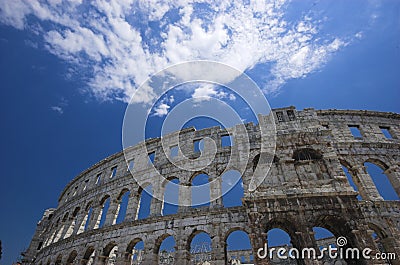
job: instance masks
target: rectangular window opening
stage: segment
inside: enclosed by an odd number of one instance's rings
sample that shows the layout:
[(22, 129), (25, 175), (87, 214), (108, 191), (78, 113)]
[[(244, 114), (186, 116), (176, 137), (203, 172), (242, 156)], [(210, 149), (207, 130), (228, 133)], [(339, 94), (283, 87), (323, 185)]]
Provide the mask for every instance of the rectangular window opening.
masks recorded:
[(390, 129), (389, 127), (385, 127), (381, 126), (380, 128), (383, 135), (388, 139), (393, 139), (391, 132), (390, 134)]
[(42, 248), (43, 242), (40, 242), (37, 248), (37, 250), (40, 250)]
[(87, 185), (89, 181), (88, 179), (86, 180), (85, 181), (83, 190), (84, 192), (87, 188)]
[(295, 115), (293, 110), (288, 110), (287, 113), (288, 117), (290, 121), (294, 121), (295, 119)]
[(127, 169), (128, 171), (133, 169), (134, 167), (134, 159), (130, 159), (129, 161), (128, 159), (128, 168)]
[(111, 168), (111, 171), (110, 178), (114, 178), (112, 177), (116, 176), (117, 170), (117, 166), (115, 166)]
[(350, 130), (350, 131), (355, 139), (361, 139), (362, 137), (362, 135), (358, 125), (350, 125), (348, 126)]
[(276, 112), (277, 119), (279, 122), (283, 122), (284, 121), (283, 116), (283, 112)]
[(99, 173), (98, 175), (97, 173), (96, 180), (96, 185), (100, 185), (101, 183), (101, 173)]
[(221, 136), (221, 146), (224, 147), (228, 147), (233, 146), (233, 138), (229, 135), (225, 135)]
[(149, 161), (147, 162), (150, 164), (154, 164), (155, 156), (155, 152), (152, 152), (148, 154)]
[(178, 152), (179, 150), (177, 145), (173, 146), (171, 146), (170, 149), (170, 156), (171, 158), (176, 157), (178, 156)]

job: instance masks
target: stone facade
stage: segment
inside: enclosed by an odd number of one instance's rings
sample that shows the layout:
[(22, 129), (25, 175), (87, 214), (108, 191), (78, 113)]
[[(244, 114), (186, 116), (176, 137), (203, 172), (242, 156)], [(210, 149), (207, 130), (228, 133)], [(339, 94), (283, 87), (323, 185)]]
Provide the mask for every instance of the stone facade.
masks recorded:
[[(173, 236), (175, 240), (174, 264), (191, 264), (190, 243), (193, 237), (200, 232), (207, 232), (211, 238), (210, 264), (227, 264), (234, 255), (254, 253), (266, 243), (268, 230), (279, 227), (290, 235), (292, 246), (297, 248), (316, 247), (320, 244), (314, 237), (313, 227), (322, 227), (331, 231), (336, 237), (345, 236), (349, 242), (345, 247), (372, 248), (372, 255), (383, 249), (388, 252), (400, 254), (400, 201), (384, 201), (363, 163), (371, 162), (381, 167), (398, 195), (400, 195), (400, 114), (369, 111), (305, 109), (299, 112), (293, 107), (273, 109), (277, 133), (276, 150), (270, 171), (261, 185), (253, 192), (248, 192), (249, 179), (260, 158), (260, 127), (251, 123), (226, 130), (215, 127), (202, 130), (186, 129), (178, 133), (184, 141), (182, 152), (189, 156), (197, 156), (193, 151), (193, 140), (208, 136), (217, 143), (217, 155), (204, 172), (214, 181), (209, 191), (216, 196), (221, 192), (220, 174), (234, 168), (239, 153), (241, 132), (245, 128), (250, 136), (250, 157), (242, 177), (244, 193), (242, 206), (225, 208), (221, 198), (211, 202), (209, 206), (197, 208), (180, 206), (176, 214), (162, 216), (163, 202), (155, 199), (151, 201), (149, 218), (137, 220), (140, 196), (143, 191), (132, 176), (122, 152), (113, 155), (94, 165), (72, 180), (60, 195), (57, 209), (47, 209), (39, 223), (29, 247), (25, 253), (24, 264), (134, 264), (131, 257), (135, 255), (133, 248), (138, 241), (144, 241), (141, 264), (158, 264), (160, 243), (168, 236)], [(166, 179), (178, 178), (180, 183), (188, 188), (179, 190), (179, 199), (190, 203), (190, 182), (198, 172), (186, 172), (172, 165), (161, 151), (159, 138), (146, 141), (147, 149), (155, 152), (154, 164)], [(152, 184), (153, 192), (160, 194), (164, 192), (166, 182), (154, 183), (149, 176), (147, 154), (141, 154), (133, 147), (126, 153), (134, 160), (135, 174)], [(252, 250), (226, 251), (226, 241), (229, 234), (238, 230), (246, 232), (250, 239)], [(395, 260), (346, 260), (339, 264), (400, 264), (400, 256)], [(130, 190), (129, 201), (124, 222), (116, 223), (122, 195)], [(293, 263), (278, 263), (283, 264), (330, 264), (325, 261), (309, 259), (299, 259)], [(100, 217), (104, 203), (109, 197), (110, 201), (104, 225), (99, 229)], [(221, 147), (220, 137), (229, 133), (233, 136), (233, 146)], [(275, 264), (274, 260), (262, 259), (253, 254), (254, 264)], [(348, 169), (358, 189), (357, 193), (350, 184), (342, 166)], [(349, 126), (359, 130), (362, 136), (354, 137), (351, 133)], [(391, 133), (391, 137), (385, 137), (381, 130)], [(372, 237), (373, 232), (377, 234), (379, 242)], [(358, 194), (363, 200), (357, 199)]]

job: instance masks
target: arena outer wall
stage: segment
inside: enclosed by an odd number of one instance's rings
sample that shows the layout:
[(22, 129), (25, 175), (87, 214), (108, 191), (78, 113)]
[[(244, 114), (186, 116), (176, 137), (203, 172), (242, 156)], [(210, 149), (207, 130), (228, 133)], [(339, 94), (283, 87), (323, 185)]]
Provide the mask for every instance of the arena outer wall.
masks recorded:
[[(242, 206), (224, 207), (222, 198), (212, 201), (209, 206), (197, 208), (180, 206), (176, 214), (162, 216), (163, 201), (152, 198), (149, 217), (138, 221), (137, 216), (140, 197), (143, 190), (132, 176), (122, 151), (99, 162), (83, 172), (71, 181), (60, 194), (57, 209), (47, 209), (39, 223), (29, 247), (24, 254), (23, 264), (51, 265), (56, 264), (131, 264), (134, 245), (140, 241), (144, 242), (143, 260), (141, 264), (158, 264), (160, 243), (168, 236), (173, 236), (176, 242), (174, 256), (175, 264), (191, 264), (190, 242), (197, 233), (206, 232), (211, 238), (211, 264), (227, 264), (230, 259), (226, 246), (227, 236), (236, 229), (246, 232), (250, 239), (255, 264), (273, 264), (267, 259), (259, 259), (255, 253), (266, 243), (268, 230), (279, 227), (290, 235), (292, 245), (298, 248), (317, 246), (312, 227), (322, 227), (330, 230), (336, 237), (345, 236), (348, 241), (347, 247), (372, 248), (372, 254), (379, 252), (379, 246), (372, 236), (376, 232), (380, 244), (387, 252), (400, 253), (400, 201), (384, 201), (363, 163), (370, 162), (378, 165), (389, 179), (396, 193), (400, 196), (400, 115), (395, 113), (348, 110), (316, 110), (311, 108), (298, 111), (293, 107), (273, 109), (277, 133), (276, 150), (269, 173), (261, 185), (253, 192), (248, 192), (249, 179), (260, 160), (260, 127), (251, 123), (226, 130), (216, 127), (201, 130), (187, 129), (177, 132), (184, 143), (177, 159), (183, 154), (196, 157), (193, 147), (193, 140), (209, 137), (217, 143), (217, 155), (211, 164), (201, 172), (187, 173), (174, 166), (161, 150), (160, 139), (150, 139), (145, 143), (149, 152), (155, 152), (154, 165), (167, 180), (178, 178), (180, 184), (190, 187), (192, 179), (199, 173), (206, 173), (212, 181), (209, 192), (217, 197), (221, 192), (221, 175), (228, 170), (236, 170), (235, 161), (240, 161), (241, 137), (245, 129), (250, 136), (250, 157), (242, 177), (244, 192)], [(136, 177), (149, 178), (154, 193), (163, 194), (166, 182), (155, 183), (149, 176), (147, 154), (139, 153), (135, 146), (125, 152), (134, 162)], [(116, 224), (122, 195), (129, 190), (129, 202), (123, 222)], [(99, 228), (99, 220), (105, 200), (109, 197), (110, 203), (103, 227)], [(349, 260), (347, 264), (390, 264), (382, 260)], [(222, 147), (220, 138), (228, 133), (234, 137), (232, 146)], [(179, 191), (179, 201), (190, 203), (190, 195), (187, 188)], [(341, 166), (347, 168), (359, 191), (354, 190)], [(300, 259), (297, 264), (323, 264), (322, 260)], [(354, 137), (348, 126), (358, 128), (362, 137)], [(390, 133), (391, 139), (382, 134), (382, 128)], [(400, 264), (398, 256), (391, 264)], [(91, 208), (90, 220), (86, 219)], [(356, 199), (359, 194), (363, 200)]]

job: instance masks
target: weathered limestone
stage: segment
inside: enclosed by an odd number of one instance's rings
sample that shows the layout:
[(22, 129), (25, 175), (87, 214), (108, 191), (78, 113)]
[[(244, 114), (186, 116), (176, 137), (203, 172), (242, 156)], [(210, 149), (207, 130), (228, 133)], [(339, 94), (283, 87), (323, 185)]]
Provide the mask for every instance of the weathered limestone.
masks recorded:
[[(216, 127), (201, 130), (187, 129), (165, 136), (169, 149), (179, 137), (180, 150), (176, 157), (171, 158), (169, 152), (163, 153), (160, 139), (153, 139), (125, 151), (130, 161), (134, 161), (134, 170), (129, 170), (122, 151), (101, 161), (83, 172), (69, 183), (60, 196), (58, 208), (46, 210), (38, 225), (30, 245), (25, 254), (24, 264), (125, 264), (139, 264), (132, 261), (135, 244), (143, 240), (142, 264), (158, 264), (160, 243), (168, 236), (173, 236), (175, 241), (174, 264), (190, 265), (191, 261), (190, 244), (194, 236), (201, 232), (207, 233), (211, 239), (210, 263), (221, 265), (236, 261), (232, 257), (243, 256), (257, 264), (296, 264), (312, 265), (323, 264), (327, 260), (303, 259), (284, 263), (275, 258), (271, 260), (257, 257), (257, 252), (267, 241), (267, 231), (278, 227), (289, 234), (293, 248), (316, 248), (341, 236), (346, 237), (348, 243), (345, 248), (370, 248), (373, 255), (382, 251), (400, 254), (400, 201), (385, 201), (364, 166), (365, 161), (379, 166), (387, 176), (395, 191), (400, 195), (400, 114), (369, 111), (297, 109), (290, 107), (274, 110), (277, 143), (275, 154), (261, 153), (261, 144), (270, 144), (263, 136), (271, 137), (271, 130), (261, 131), (259, 126), (251, 123), (227, 129)], [(156, 180), (149, 169), (148, 154), (138, 152), (145, 143), (149, 152), (155, 152), (154, 165), (165, 179), (178, 179), (181, 186), (178, 192), (180, 205), (192, 205), (191, 183), (196, 174), (203, 173), (209, 175), (211, 197), (218, 198), (205, 207), (179, 206), (177, 214), (162, 216), (163, 202), (152, 198), (149, 217), (141, 220), (137, 218), (142, 190), (136, 180), (152, 186), (153, 194), (164, 194), (166, 183)], [(242, 176), (244, 195), (241, 206), (223, 208), (221, 175), (226, 171), (238, 169), (242, 165), (246, 166)], [(198, 161), (199, 153), (194, 152), (193, 141), (207, 137), (215, 142), (206, 141), (205, 148), (217, 147), (214, 160), (201, 172), (186, 171), (173, 165), (168, 159), (173, 159), (178, 165), (190, 162), (201, 164), (208, 159), (207, 155)], [(232, 251), (227, 250), (227, 239), (230, 233), (240, 230), (248, 234), (252, 249)], [(269, 168), (268, 160), (273, 162), (267, 176), (255, 191), (249, 192), (249, 183), (253, 174), (261, 174)], [(130, 192), (124, 221), (116, 225), (116, 219), (121, 209), (121, 196), (126, 191)], [(332, 232), (335, 237), (324, 240), (315, 240), (314, 227), (323, 227)], [(347, 264), (389, 264), (382, 260), (362, 260), (346, 259)], [(105, 201), (109, 197), (110, 203), (103, 227), (98, 228)], [(233, 146), (222, 147), (220, 138), (230, 133), (233, 138)], [(351, 187), (340, 165), (348, 169), (359, 192)], [(348, 126), (356, 126), (362, 134), (361, 138), (352, 136)], [(393, 139), (385, 138), (380, 128), (388, 129)], [(395, 260), (390, 260), (391, 264), (400, 265), (400, 256)], [(268, 116), (259, 116), (261, 123), (266, 123)], [(359, 194), (363, 197), (360, 201), (355, 197)], [(88, 220), (88, 229), (83, 230)], [(248, 134), (250, 142), (245, 142)]]

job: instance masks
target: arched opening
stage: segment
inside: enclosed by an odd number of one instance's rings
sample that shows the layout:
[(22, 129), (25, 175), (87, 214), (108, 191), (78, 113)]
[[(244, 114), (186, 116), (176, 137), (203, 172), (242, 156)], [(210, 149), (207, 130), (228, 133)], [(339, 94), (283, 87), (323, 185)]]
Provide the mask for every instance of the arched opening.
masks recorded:
[[(358, 187), (355, 183), (353, 177), (346, 166), (342, 165), (341, 164), (342, 169), (346, 176), (349, 183), (353, 189), (354, 191), (359, 192), (359, 188)], [(358, 193), (357, 198), (358, 200), (362, 200), (362, 196), (359, 194)]]
[(150, 209), (152, 198), (152, 185), (148, 185), (143, 189), (139, 189), (140, 198), (139, 203), (139, 207), (137, 211), (137, 218), (135, 219), (143, 219), (147, 218), (150, 214)]
[(81, 262), (82, 265), (90, 265), (94, 264), (95, 255), (95, 251), (94, 247), (88, 247), (85, 253)]
[(223, 206), (225, 207), (229, 207), (242, 206), (242, 199), (244, 195), (243, 183), (240, 172), (236, 170), (229, 170), (222, 175), (222, 194)]
[(131, 265), (137, 265), (142, 264), (144, 252), (144, 243), (141, 239), (137, 238), (137, 239), (132, 240), (128, 245), (126, 252), (125, 261), (130, 262)]
[(209, 176), (206, 174), (198, 174), (192, 179), (191, 184), (191, 197), (192, 201), (191, 206), (194, 208), (204, 207), (210, 205), (210, 189)]
[(57, 256), (55, 263), (55, 265), (61, 265), (62, 263), (62, 255), (61, 254)]
[(103, 250), (103, 257), (105, 257), (105, 263), (108, 265), (114, 265), (116, 262), (117, 255), (118, 251), (118, 247), (115, 242), (111, 242), (113, 243), (109, 243)]
[[(267, 253), (265, 253), (271, 264), (282, 264), (283, 260), (285, 262), (284, 264), (292, 265), (297, 264), (302, 264), (298, 258), (300, 257), (296, 252), (292, 252), (292, 249), (298, 248), (292, 244), (292, 239), (288, 232), (280, 228), (275, 227), (268, 230), (267, 235)], [(286, 260), (278, 256), (278, 252), (282, 256), (286, 258)]]
[(51, 244), (54, 238), (57, 231), (58, 230), (55, 230), (46, 241), (45, 243), (45, 247)]
[(93, 210), (92, 206), (91, 208), (91, 203), (89, 203), (86, 209), (87, 213), (84, 218), (82, 222), (82, 224), (78, 232), (79, 235), (81, 233), (88, 230), (91, 218), (92, 218)]
[(102, 228), (104, 225), (106, 220), (107, 214), (110, 204), (111, 199), (110, 198), (107, 194), (101, 201), (100, 203), (101, 207), (101, 210), (99, 214), (99, 218), (100, 218), (98, 223), (98, 227), (95, 226), (95, 228)]
[[(370, 223), (368, 224), (369, 228), (374, 232), (371, 235), (374, 242), (376, 246), (380, 253), (396, 253), (396, 249), (393, 247), (396, 245), (395, 240), (393, 237), (389, 237), (386, 232), (377, 225), (373, 224), (374, 223)], [(387, 259), (385, 260), (387, 264), (392, 264), (391, 260)]]
[(73, 250), (68, 257), (67, 261), (67, 265), (73, 264), (77, 256), (77, 251)]
[(76, 207), (73, 212), (72, 215), (72, 221), (71, 219), (70, 224), (65, 234), (64, 238), (70, 237), (72, 234), (76, 225), (77, 221), (77, 216), (80, 210), (80, 207)]
[(324, 259), (326, 259), (329, 263), (333, 261), (344, 264), (351, 264), (353, 265), (364, 264), (362, 260), (362, 255), (358, 258), (353, 255), (357, 255), (356, 251), (355, 253), (351, 252), (350, 249), (357, 248), (357, 240), (352, 232), (353, 230), (350, 223), (346, 219), (339, 217), (331, 215), (325, 215), (327, 216), (322, 216), (317, 219), (313, 228), (314, 234), (315, 234), (316, 244), (323, 247), (328, 248), (329, 246), (334, 247), (340, 247), (344, 253), (349, 250), (349, 254), (343, 256), (344, 260), (336, 259), (340, 257), (336, 257), (333, 259), (328, 255), (324, 255)]
[(173, 236), (168, 235), (164, 235), (158, 240), (162, 242), (157, 244), (159, 244), (159, 246), (155, 249), (158, 253), (158, 264), (174, 264), (176, 263), (175, 258), (175, 241)]
[(318, 160), (322, 159), (322, 155), (317, 151), (311, 148), (302, 148), (294, 151), (293, 154), (292, 158), (296, 161), (303, 161)]
[(254, 263), (254, 256), (252, 250), (251, 243), (249, 237), (247, 233), (241, 230), (237, 230), (230, 233), (226, 239), (225, 252), (225, 264), (250, 264)]
[(179, 179), (175, 178), (168, 180), (165, 186), (162, 213), (163, 216), (171, 214), (175, 214), (178, 212), (179, 196)]
[(268, 247), (288, 246), (292, 246), (290, 237), (288, 233), (282, 229), (278, 228), (273, 228), (267, 232), (267, 239)]
[[(329, 264), (334, 264), (338, 263), (342, 264), (346, 264), (344, 260), (339, 258), (332, 258), (332, 256), (328, 254), (331, 253), (335, 253), (339, 247), (343, 247), (340, 245), (338, 246), (337, 239), (333, 233), (329, 230), (323, 227), (313, 227), (314, 236), (316, 244), (320, 252), (315, 254), (318, 255), (322, 254), (323, 256), (323, 261)], [(339, 244), (342, 244), (340, 241)]]
[(399, 197), (394, 188), (391, 182), (388, 177), (384, 172), (387, 168), (387, 166), (382, 163), (377, 164), (377, 161), (372, 161), (364, 163), (367, 172), (371, 177), (379, 193), (385, 201), (386, 200), (399, 200)]
[(201, 231), (195, 231), (192, 235), (190, 242), (190, 249), (189, 247), (190, 258), (191, 264), (207, 264), (204, 262), (210, 262), (212, 259), (211, 252), (212, 248), (211, 239), (209, 235), (205, 232)]
[(57, 233), (53, 241), (54, 242), (58, 242), (58, 240), (62, 239), (62, 235), (64, 231), (66, 225), (66, 221), (68, 220), (69, 213), (67, 212), (64, 216), (61, 223)]
[(120, 194), (117, 199), (119, 201), (119, 205), (117, 211), (116, 224), (122, 223), (124, 221), (126, 214), (127, 209), (129, 202), (130, 191), (126, 189), (124, 189)]

